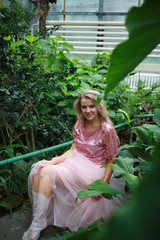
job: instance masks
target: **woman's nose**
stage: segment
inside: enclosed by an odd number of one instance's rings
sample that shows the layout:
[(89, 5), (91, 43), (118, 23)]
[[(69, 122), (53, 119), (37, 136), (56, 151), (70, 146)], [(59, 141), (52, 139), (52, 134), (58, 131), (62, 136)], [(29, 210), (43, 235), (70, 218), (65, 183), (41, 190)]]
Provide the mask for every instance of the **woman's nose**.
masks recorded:
[(88, 106), (86, 109), (87, 112), (90, 112), (90, 108)]

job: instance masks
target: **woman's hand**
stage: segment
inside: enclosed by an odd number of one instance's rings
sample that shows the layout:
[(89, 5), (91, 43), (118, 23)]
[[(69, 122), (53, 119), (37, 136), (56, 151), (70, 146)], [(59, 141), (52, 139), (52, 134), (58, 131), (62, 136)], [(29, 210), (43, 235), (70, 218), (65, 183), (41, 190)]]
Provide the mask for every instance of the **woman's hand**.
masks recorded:
[(51, 164), (49, 160), (42, 160), (41, 163), (47, 164)]
[(98, 200), (104, 196), (101, 194), (96, 195), (98, 196), (94, 196), (92, 197), (96, 200)]
[(51, 161), (43, 159), (43, 160), (40, 161), (36, 163), (37, 165), (42, 164), (52, 164)]

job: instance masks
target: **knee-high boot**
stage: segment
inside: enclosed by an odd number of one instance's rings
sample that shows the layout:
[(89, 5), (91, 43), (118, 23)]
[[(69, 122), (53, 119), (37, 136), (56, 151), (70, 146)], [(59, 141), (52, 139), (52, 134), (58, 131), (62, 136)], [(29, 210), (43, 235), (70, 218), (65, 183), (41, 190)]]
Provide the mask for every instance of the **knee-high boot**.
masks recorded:
[(34, 219), (35, 210), (36, 212), (37, 201), (38, 193), (33, 191), (32, 192), (32, 200), (33, 198), (32, 203), (32, 213)]
[(51, 197), (47, 198), (42, 194), (38, 193), (37, 194), (37, 205), (33, 214), (33, 220), (29, 228), (24, 234), (22, 238), (22, 240), (37, 240), (39, 238), (40, 234), (41, 231), (47, 227), (47, 219), (46, 215), (50, 201)]

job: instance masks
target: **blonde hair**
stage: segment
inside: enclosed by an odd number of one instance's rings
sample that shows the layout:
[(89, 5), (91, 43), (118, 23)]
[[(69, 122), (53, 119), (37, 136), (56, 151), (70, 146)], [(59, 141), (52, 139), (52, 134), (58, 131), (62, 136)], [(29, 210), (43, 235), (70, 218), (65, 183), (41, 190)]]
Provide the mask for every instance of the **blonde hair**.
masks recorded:
[(113, 125), (113, 124), (109, 117), (108, 113), (104, 104), (104, 102), (102, 98), (99, 103), (96, 103), (96, 101), (97, 97), (101, 94), (98, 91), (94, 90), (84, 90), (80, 95), (78, 99), (74, 102), (74, 106), (73, 104), (75, 110), (77, 114), (77, 117), (80, 122), (84, 122), (85, 120), (82, 113), (81, 108), (81, 99), (83, 98), (87, 98), (91, 99), (94, 104), (96, 105), (100, 119), (101, 122), (103, 122), (105, 121), (112, 125)]

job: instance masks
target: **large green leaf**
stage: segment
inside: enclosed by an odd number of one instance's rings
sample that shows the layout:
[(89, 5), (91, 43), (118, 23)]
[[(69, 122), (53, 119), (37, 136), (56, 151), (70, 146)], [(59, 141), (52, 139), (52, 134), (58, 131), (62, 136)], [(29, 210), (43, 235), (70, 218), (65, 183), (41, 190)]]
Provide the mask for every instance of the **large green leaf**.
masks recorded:
[(114, 50), (111, 56), (111, 62), (110, 67), (108, 71), (107, 78), (107, 86), (105, 90), (105, 94), (109, 93), (116, 85), (126, 77), (129, 73), (135, 69), (135, 68), (160, 42), (160, 0), (145, 0), (143, 5), (140, 7), (135, 7), (131, 8), (127, 15), (126, 20), (126, 26), (129, 32), (129, 39), (126, 41), (118, 45)]
[(135, 171), (137, 171), (141, 173), (141, 175), (143, 175), (152, 170), (153, 164), (153, 162), (144, 161), (140, 163), (139, 162), (138, 166), (135, 167)]
[(153, 133), (159, 131), (160, 129), (160, 127), (156, 126), (158, 125), (148, 124), (143, 124), (143, 127)]
[(115, 164), (106, 164), (102, 165), (102, 168), (106, 168), (107, 166), (111, 166), (114, 170), (114, 171), (122, 174), (123, 173), (128, 173), (132, 174), (134, 173), (133, 162), (134, 164), (134, 159), (126, 157), (119, 156), (118, 158), (114, 158), (114, 160)]
[(146, 147), (148, 146), (145, 146), (137, 144), (134, 144), (126, 146), (127, 147), (125, 148), (137, 157), (143, 159), (147, 161), (154, 161), (155, 159), (156, 158), (152, 155), (151, 155), (149, 151), (146, 151)]
[(115, 163), (127, 172), (132, 174), (134, 173), (134, 169), (133, 166), (134, 160), (131, 158), (117, 157), (119, 158), (115, 158), (114, 161)]
[(114, 172), (119, 173), (120, 173), (123, 178), (126, 182), (130, 190), (133, 192), (135, 191), (139, 183), (139, 180), (137, 176), (133, 176), (135, 175), (129, 173), (122, 168), (118, 166), (115, 164), (110, 164), (110, 165), (112, 168)]
[(146, 148), (146, 152), (150, 152), (149, 153), (151, 156), (153, 160), (155, 160), (159, 161), (160, 157), (159, 159), (160, 153), (160, 139), (157, 140), (159, 140), (158, 143), (155, 144)]
[(143, 145), (151, 145), (152, 143), (152, 139), (151, 137), (145, 129), (141, 127), (136, 127), (132, 128), (133, 132), (135, 132), (137, 136), (137, 140), (136, 138), (137, 143), (141, 144), (141, 145), (145, 144)]
[(131, 191), (131, 192), (135, 192), (135, 191), (139, 185), (139, 178), (136, 176), (132, 174), (127, 173), (123, 173), (122, 176), (125, 181), (126, 181), (127, 185)]
[(124, 194), (118, 190), (105, 182), (103, 180), (99, 179), (100, 180), (97, 180), (89, 185), (89, 188), (93, 190), (102, 191), (104, 193), (109, 193), (116, 196), (117, 195)]
[(156, 108), (154, 112), (154, 119), (157, 125), (160, 126), (160, 109), (158, 108)]
[(88, 189), (90, 190), (82, 189), (81, 189), (78, 194), (77, 197), (77, 199), (82, 199), (86, 197), (90, 197), (95, 196), (102, 193), (102, 191), (94, 190)]
[(110, 199), (114, 198), (112, 197), (114, 196), (121, 197), (119, 196), (124, 194), (123, 193), (119, 191), (119, 190), (104, 182), (104, 181), (100, 179), (98, 180), (97, 180), (89, 185), (89, 189), (87, 190), (83, 189), (85, 190), (80, 190), (80, 191), (77, 196), (77, 200), (78, 199), (84, 198), (90, 196), (95, 196), (99, 194), (103, 194), (104, 197)]
[(158, 131), (154, 133), (154, 139), (157, 143), (158, 144), (160, 145), (160, 128)]

